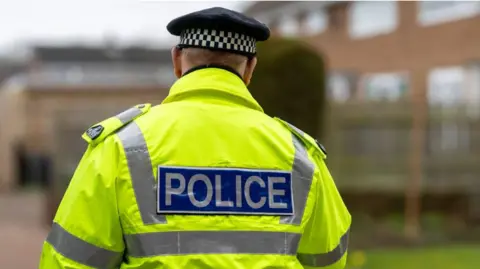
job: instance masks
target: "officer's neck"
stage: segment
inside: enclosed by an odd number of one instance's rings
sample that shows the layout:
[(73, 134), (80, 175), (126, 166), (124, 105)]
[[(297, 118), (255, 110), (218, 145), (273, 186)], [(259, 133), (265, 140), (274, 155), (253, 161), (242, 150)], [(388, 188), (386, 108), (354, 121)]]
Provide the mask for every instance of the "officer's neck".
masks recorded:
[(195, 71), (207, 68), (218, 68), (223, 69), (232, 73), (239, 77), (243, 82), (243, 78), (241, 75), (238, 71), (231, 67), (226, 65), (216, 64), (206, 64), (202, 65), (199, 65), (188, 69), (181, 75), (184, 76)]

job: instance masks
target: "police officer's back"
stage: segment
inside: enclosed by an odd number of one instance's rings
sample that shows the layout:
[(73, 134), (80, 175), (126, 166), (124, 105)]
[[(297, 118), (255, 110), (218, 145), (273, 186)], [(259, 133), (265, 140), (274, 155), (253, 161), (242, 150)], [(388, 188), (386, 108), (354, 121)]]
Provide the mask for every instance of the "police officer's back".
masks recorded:
[(270, 32), (265, 25), (235, 12), (220, 8), (212, 8), (183, 16), (172, 21), (167, 28), (172, 34), (180, 36), (180, 43), (172, 51), (174, 70), (179, 79), (172, 87), (169, 95), (161, 105), (152, 107), (148, 104), (136, 106), (89, 129), (83, 136), (89, 144), (58, 210), (52, 229), (44, 245), (40, 269), (68, 268), (137, 268), (141, 269), (176, 268), (341, 268), (345, 266), (350, 216), (341, 199), (324, 162), (326, 154), (311, 137), (286, 122), (268, 117), (246, 88), (256, 65), (255, 42), (267, 40)]

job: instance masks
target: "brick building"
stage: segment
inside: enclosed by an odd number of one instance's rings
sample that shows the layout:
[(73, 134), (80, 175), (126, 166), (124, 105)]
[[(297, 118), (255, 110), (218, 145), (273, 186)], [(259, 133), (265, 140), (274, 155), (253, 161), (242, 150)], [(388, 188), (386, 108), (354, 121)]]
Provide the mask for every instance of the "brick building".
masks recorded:
[[(244, 11), (270, 26), (274, 34), (303, 40), (319, 51), (325, 58), (329, 72), (328, 89), (330, 98), (334, 100), (333, 107), (341, 109), (330, 114), (334, 125), (338, 122), (338, 118), (360, 116), (362, 120), (331, 128), (333, 133), (324, 143), (340, 158), (355, 156), (362, 158), (373, 156), (372, 165), (390, 158), (392, 163), (400, 163), (390, 156), (411, 156), (401, 161), (425, 168), (409, 168), (418, 172), (416, 177), (429, 170), (427, 161), (438, 160), (438, 169), (446, 167), (442, 163), (448, 162), (450, 167), (453, 160), (460, 162), (451, 174), (438, 170), (431, 183), (437, 185), (439, 177), (452, 178), (455, 169), (462, 171), (461, 164), (474, 163), (480, 156), (480, 133), (480, 35), (477, 30), (480, 25), (480, 2), (476, 1), (329, 1), (254, 2)], [(397, 190), (402, 190), (406, 181), (401, 175)], [(337, 174), (347, 169), (339, 160)], [(478, 168), (467, 177), (478, 178)], [(405, 168), (397, 167), (398, 171), (406, 172)], [(366, 178), (372, 178), (371, 173), (366, 173)], [(338, 164), (331, 159), (333, 167)], [(373, 117), (378, 118), (377, 122), (372, 121)]]
[(0, 154), (0, 189), (9, 189), (21, 182), (38, 176), (24, 173), (33, 173), (44, 159), (54, 160), (57, 167), (64, 169), (63, 173), (67, 174), (72, 172), (86, 146), (80, 137), (84, 130), (94, 123), (116, 114), (136, 104), (143, 103), (159, 104), (166, 96), (169, 88), (175, 79), (172, 70), (169, 50), (157, 50), (142, 48), (131, 48), (119, 49), (100, 47), (38, 47), (33, 50), (33, 57), (29, 60), (25, 72), (17, 72), (3, 83), (0, 92)]
[(275, 34), (303, 39), (319, 50), (326, 57), (330, 71), (330, 94), (336, 101), (355, 100), (395, 100), (426, 96), (429, 103), (448, 105), (460, 102), (480, 103), (480, 36), (477, 31), (480, 24), (480, 2), (444, 1), (383, 1), (379, 2), (367, 1), (312, 1), (308, 2), (297, 1), (267, 2), (255, 2), (244, 11), (271, 26)]

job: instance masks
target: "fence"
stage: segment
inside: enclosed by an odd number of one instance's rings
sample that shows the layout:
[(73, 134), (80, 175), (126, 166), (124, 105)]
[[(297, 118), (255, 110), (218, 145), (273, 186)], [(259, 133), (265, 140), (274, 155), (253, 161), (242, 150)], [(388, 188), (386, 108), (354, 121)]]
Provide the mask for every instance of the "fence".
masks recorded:
[(467, 192), (480, 183), (480, 118), (468, 115), (468, 107), (458, 107), (450, 109), (433, 108), (428, 111), (424, 126), (420, 126), (415, 131), (413, 123), (416, 117), (409, 103), (379, 103), (375, 104), (363, 103), (352, 103), (331, 106), (328, 118), (327, 139), (326, 143), (329, 149), (329, 165), (336, 176), (339, 185), (345, 188), (354, 188), (358, 190), (371, 188), (386, 191), (399, 191), (405, 188), (405, 183), (411, 174), (410, 158), (412, 158), (412, 136), (416, 131), (425, 138), (421, 151), (422, 188), (428, 192), (449, 192), (456, 191)]
[(327, 132), (325, 144), (329, 153), (328, 164), (337, 183), (344, 193), (389, 193), (393, 196), (413, 195), (413, 199), (427, 195), (441, 196), (456, 195), (466, 197), (470, 216), (480, 216), (480, 118), (469, 106), (443, 107), (427, 107), (424, 116), (416, 114), (412, 103), (348, 103), (332, 105), (329, 110)]

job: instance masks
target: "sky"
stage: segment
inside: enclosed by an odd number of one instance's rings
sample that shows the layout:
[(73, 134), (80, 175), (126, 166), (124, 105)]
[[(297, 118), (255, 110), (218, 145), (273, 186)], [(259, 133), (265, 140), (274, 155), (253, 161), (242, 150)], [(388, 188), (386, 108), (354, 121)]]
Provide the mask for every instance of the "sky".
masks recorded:
[(104, 41), (106, 37), (113, 38), (123, 45), (147, 43), (157, 46), (161, 44), (173, 44), (176, 39), (167, 32), (166, 27), (169, 21), (181, 15), (208, 7), (219, 6), (239, 10), (249, 5), (248, 1), (177, 1), (107, 0), (1, 0), (0, 9), (0, 55), (11, 54), (21, 51), (26, 46), (33, 44), (97, 44)]

